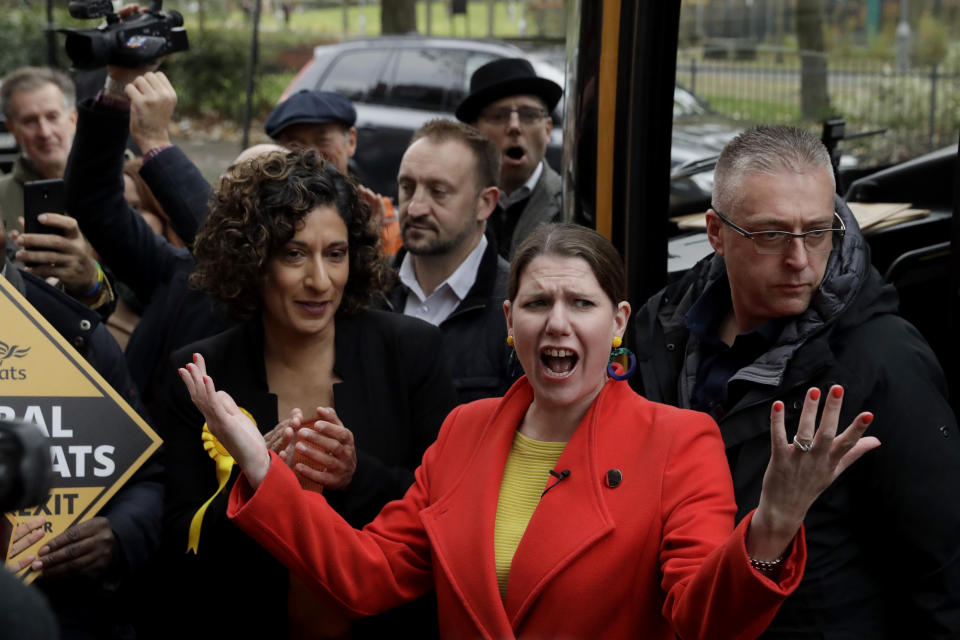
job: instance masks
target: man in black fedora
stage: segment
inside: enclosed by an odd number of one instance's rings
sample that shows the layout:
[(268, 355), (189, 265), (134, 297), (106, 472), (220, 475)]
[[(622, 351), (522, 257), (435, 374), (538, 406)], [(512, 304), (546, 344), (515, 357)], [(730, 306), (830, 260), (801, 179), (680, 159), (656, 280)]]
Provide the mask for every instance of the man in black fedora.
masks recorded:
[(489, 228), (496, 238), (501, 255), (510, 260), (516, 247), (538, 224), (560, 220), (562, 185), (560, 176), (543, 160), (552, 129), (551, 113), (562, 95), (562, 88), (552, 81), (537, 76), (532, 66), (527, 60), (518, 57), (494, 60), (478, 68), (471, 77), (470, 93), (457, 108), (456, 115), (459, 120), (477, 127), (493, 140), (501, 152), (500, 202), (489, 222)]

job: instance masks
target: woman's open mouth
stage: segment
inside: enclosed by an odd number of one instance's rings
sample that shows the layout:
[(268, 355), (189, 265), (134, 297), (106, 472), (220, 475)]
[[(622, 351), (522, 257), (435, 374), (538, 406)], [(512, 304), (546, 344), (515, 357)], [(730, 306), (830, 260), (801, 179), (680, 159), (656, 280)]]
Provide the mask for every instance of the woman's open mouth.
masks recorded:
[(541, 351), (540, 358), (545, 370), (548, 376), (561, 378), (570, 375), (574, 369), (580, 357), (572, 350), (568, 349), (546, 348)]

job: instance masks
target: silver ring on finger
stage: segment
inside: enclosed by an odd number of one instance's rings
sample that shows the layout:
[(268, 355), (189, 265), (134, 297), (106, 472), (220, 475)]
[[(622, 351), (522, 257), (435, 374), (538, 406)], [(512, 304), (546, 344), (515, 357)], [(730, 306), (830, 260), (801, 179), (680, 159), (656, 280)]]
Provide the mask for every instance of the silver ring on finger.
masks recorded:
[(801, 440), (798, 436), (795, 435), (791, 444), (802, 452), (809, 452), (813, 447), (813, 442)]

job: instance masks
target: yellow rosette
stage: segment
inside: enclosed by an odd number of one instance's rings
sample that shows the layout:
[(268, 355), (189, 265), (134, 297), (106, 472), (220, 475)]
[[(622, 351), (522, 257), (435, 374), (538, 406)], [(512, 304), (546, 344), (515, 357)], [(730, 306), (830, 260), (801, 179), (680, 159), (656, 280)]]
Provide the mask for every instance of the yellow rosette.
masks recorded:
[[(196, 512), (193, 517), (189, 528), (187, 553), (192, 552), (197, 555), (203, 518), (206, 510), (210, 504), (223, 490), (229, 480), (235, 460), (211, 432), (205, 422), (202, 428), (201, 436), (203, 447), (214, 461), (216, 466), (216, 475), (219, 486), (217, 490)], [(249, 418), (256, 426), (256, 422), (250, 413), (242, 407), (238, 407), (242, 413)]]

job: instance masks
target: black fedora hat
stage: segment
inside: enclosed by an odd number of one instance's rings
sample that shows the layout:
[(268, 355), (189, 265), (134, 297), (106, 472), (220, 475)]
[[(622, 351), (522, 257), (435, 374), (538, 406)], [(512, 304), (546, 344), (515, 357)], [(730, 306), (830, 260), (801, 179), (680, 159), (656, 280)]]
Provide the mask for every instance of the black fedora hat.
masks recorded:
[(562, 88), (553, 81), (537, 76), (530, 62), (521, 58), (505, 58), (492, 61), (476, 69), (471, 78), (470, 93), (458, 106), (455, 113), (458, 119), (470, 124), (477, 120), (481, 111), (489, 104), (504, 97), (515, 95), (535, 95), (543, 100), (548, 110), (552, 112), (562, 95)]

